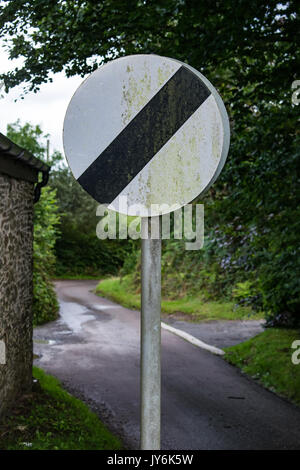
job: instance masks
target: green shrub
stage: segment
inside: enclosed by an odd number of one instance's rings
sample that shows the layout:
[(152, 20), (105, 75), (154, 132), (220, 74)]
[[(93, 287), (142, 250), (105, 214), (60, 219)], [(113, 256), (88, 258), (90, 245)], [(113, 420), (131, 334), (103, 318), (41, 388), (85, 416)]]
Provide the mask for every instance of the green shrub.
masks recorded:
[(52, 171), (49, 184), (56, 191), (60, 217), (60, 235), (56, 238), (55, 249), (56, 260), (55, 275), (60, 277), (87, 276), (102, 276), (108, 274), (116, 274), (123, 264), (127, 254), (131, 251), (131, 247), (127, 240), (101, 240), (96, 237), (96, 228), (99, 218), (96, 214), (97, 202), (85, 192), (73, 176), (68, 168), (64, 167)]
[(34, 326), (40, 325), (53, 320), (57, 319), (58, 310), (59, 306), (58, 305), (57, 297), (52, 283), (48, 276), (44, 271), (36, 266), (33, 273), (33, 322)]
[(54, 247), (58, 231), (57, 226), (59, 223), (59, 217), (57, 213), (56, 192), (45, 186), (42, 190), (39, 202), (35, 205), (34, 220), (34, 237), (33, 278), (33, 293), (34, 297), (33, 306), (33, 317), (34, 325), (39, 325), (48, 321), (54, 320), (57, 316), (58, 310), (58, 303), (51, 279), (53, 274), (55, 262)]
[(55, 274), (59, 276), (70, 276), (83, 275), (100, 276), (108, 274), (116, 274), (123, 263), (127, 253), (127, 241), (121, 242), (117, 240), (99, 240), (96, 235), (96, 232), (85, 233), (74, 227), (63, 225), (60, 237), (57, 239), (55, 247), (56, 261)]

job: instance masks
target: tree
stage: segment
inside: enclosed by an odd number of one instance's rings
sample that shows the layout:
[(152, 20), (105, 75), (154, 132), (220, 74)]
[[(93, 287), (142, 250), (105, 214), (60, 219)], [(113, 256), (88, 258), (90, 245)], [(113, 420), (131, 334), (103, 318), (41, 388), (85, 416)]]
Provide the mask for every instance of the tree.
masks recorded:
[(47, 149), (46, 144), (50, 134), (44, 134), (44, 133), (39, 125), (33, 125), (27, 122), (23, 126), (19, 118), (15, 123), (7, 125), (7, 135), (11, 140), (27, 150), (33, 154), (37, 158), (38, 158), (54, 168), (63, 162), (63, 157), (59, 151), (54, 150), (51, 155), (47, 156)]
[(11, 58), (24, 57), (24, 66), (2, 75), (7, 89), (23, 82), (28, 90), (37, 90), (40, 84), (51, 79), (51, 73), (64, 70), (68, 77), (78, 73), (84, 76), (106, 61), (124, 55), (135, 53), (153, 53), (173, 57), (187, 62), (204, 73), (220, 91), (231, 117), (232, 139), (229, 157), (221, 177), (206, 197), (206, 223), (210, 239), (208, 243), (222, 285), (227, 285), (253, 278), (253, 297), (264, 308), (272, 322), (282, 323), (282, 318), (300, 321), (298, 313), (300, 292), (297, 282), (299, 270), (299, 223), (296, 215), (299, 193), (297, 182), (297, 160), (299, 156), (298, 108), (291, 103), (291, 85), (299, 68), (299, 19), (296, 1), (226, 0), (222, 1), (202, 0), (104, 0), (100, 2), (67, 0), (54, 2), (49, 0), (14, 0), (5, 2), (0, 11), (0, 29), (7, 38), (7, 45)]
[[(25, 61), (22, 67), (3, 75), (7, 89), (25, 81), (33, 91), (42, 83), (50, 79), (49, 73), (64, 70), (68, 76), (89, 73), (105, 61), (124, 55), (135, 53), (157, 53), (184, 60), (202, 71), (213, 71), (214, 81), (227, 69), (226, 85), (231, 87), (231, 92), (248, 84), (250, 76), (252, 84), (261, 83), (260, 94), (276, 97), (276, 92), (288, 79), (289, 85), (296, 73), (296, 68), (288, 78), (285, 73), (290, 71), (290, 62), (296, 64), (297, 38), (299, 34), (299, 20), (297, 14), (297, 1), (266, 1), (226, 0), (221, 2), (209, 0), (145, 0), (104, 0), (100, 2), (72, 0), (31, 0), (7, 0), (0, 9), (0, 28), (7, 41), (10, 58), (23, 57)], [(266, 76), (265, 66), (269, 63), (270, 75)]]

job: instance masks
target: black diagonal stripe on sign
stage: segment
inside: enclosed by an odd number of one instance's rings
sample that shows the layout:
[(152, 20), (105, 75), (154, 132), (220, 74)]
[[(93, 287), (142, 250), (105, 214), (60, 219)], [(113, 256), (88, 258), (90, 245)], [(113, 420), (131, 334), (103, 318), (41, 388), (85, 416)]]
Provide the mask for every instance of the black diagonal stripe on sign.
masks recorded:
[(124, 129), (84, 172), (78, 179), (79, 183), (100, 203), (111, 203), (119, 194), (153, 157), (207, 98), (211, 93), (204, 83), (190, 70), (182, 66)]

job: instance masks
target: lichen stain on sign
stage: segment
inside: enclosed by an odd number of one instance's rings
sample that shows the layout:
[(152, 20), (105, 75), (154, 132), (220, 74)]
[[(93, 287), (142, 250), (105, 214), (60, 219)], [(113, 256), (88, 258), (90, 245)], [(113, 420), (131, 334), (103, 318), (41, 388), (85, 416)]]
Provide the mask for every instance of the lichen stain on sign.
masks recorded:
[[(75, 94), (70, 103), (66, 115), (64, 127), (64, 143), (67, 157), (74, 175), (85, 190), (101, 203), (106, 204), (108, 208), (129, 215), (158, 215), (172, 211), (165, 206), (179, 208), (203, 194), (219, 174), (225, 162), (229, 145), (229, 126), (227, 114), (221, 98), (207, 79), (196, 70), (180, 61), (155, 55), (138, 54), (114, 60), (92, 73)], [(149, 213), (153, 205), (166, 207)], [(126, 195), (127, 207), (123, 202)]]

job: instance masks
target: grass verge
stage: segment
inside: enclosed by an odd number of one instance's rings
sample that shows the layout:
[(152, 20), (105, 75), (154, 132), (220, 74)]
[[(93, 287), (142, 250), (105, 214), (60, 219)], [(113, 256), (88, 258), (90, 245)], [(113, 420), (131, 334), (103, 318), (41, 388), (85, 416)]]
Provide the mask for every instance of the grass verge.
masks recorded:
[(9, 417), (5, 418), (0, 426), (0, 450), (20, 450), (24, 449), (47, 450), (86, 450), (90, 449), (101, 450), (113, 450), (122, 448), (121, 442), (107, 430), (95, 414), (91, 412), (85, 404), (72, 396), (62, 388), (57, 379), (44, 373), (41, 369), (34, 367), (33, 374), (38, 381), (34, 385), (32, 393), (23, 396), (18, 402)]
[[(201, 321), (220, 320), (258, 319), (262, 318), (262, 314), (254, 314), (249, 307), (236, 307), (233, 302), (221, 301), (207, 301), (195, 296), (186, 296), (176, 300), (163, 298), (162, 301), (162, 312), (171, 315), (183, 315), (186, 320), (197, 322)], [(140, 294), (135, 291), (129, 276), (125, 276), (123, 279), (116, 277), (102, 280), (96, 288), (97, 293), (113, 300), (128, 308), (140, 310)]]
[[(292, 343), (296, 340), (300, 340), (300, 330), (271, 328), (258, 335), (240, 344), (230, 347), (224, 349), (226, 353), (224, 357), (228, 362), (240, 368), (244, 372), (260, 382), (265, 387), (299, 405), (300, 405), (300, 364), (296, 365), (292, 363), (292, 355), (296, 350), (292, 348)], [(297, 355), (300, 359), (300, 354)]]

